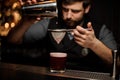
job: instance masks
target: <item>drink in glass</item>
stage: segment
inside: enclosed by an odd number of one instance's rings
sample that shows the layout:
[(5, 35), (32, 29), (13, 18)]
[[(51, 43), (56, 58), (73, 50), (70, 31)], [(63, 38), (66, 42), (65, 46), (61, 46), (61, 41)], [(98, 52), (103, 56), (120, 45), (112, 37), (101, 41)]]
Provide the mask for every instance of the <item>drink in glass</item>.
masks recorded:
[(67, 60), (67, 53), (57, 52), (51, 52), (50, 55), (50, 72), (58, 72), (62, 73), (65, 72), (66, 58)]

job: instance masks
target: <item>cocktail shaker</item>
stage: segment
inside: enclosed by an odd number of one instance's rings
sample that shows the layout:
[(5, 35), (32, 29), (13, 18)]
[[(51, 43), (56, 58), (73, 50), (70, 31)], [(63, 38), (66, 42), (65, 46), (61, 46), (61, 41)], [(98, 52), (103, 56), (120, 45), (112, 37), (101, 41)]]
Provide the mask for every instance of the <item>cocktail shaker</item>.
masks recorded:
[(57, 6), (56, 2), (42, 2), (44, 3), (40, 3), (31, 5), (27, 5), (22, 7), (22, 11), (23, 15), (36, 16), (36, 15), (43, 16), (57, 16)]

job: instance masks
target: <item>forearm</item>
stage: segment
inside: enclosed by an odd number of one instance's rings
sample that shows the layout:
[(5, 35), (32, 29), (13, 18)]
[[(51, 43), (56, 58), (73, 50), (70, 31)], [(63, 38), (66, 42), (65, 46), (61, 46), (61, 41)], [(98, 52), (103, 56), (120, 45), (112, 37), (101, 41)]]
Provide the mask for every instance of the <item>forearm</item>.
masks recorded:
[(104, 61), (109, 64), (112, 64), (112, 54), (111, 49), (104, 45), (100, 40), (96, 39), (94, 43), (94, 44), (89, 48), (97, 54), (95, 55), (97, 55)]
[(18, 23), (18, 27), (17, 25), (14, 29), (11, 30), (8, 36), (8, 42), (18, 44), (22, 43), (23, 38), (24, 34), (29, 27), (33, 24), (35, 20), (29, 20), (29, 21), (25, 19), (26, 20), (22, 19), (24, 20), (19, 24)]

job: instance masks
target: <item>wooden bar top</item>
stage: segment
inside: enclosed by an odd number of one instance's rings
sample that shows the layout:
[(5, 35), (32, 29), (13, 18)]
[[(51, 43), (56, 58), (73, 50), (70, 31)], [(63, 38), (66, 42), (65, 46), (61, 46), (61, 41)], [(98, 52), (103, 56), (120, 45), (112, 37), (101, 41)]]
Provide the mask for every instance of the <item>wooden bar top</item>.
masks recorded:
[(34, 66), (30, 65), (16, 64), (10, 63), (6, 63), (0, 62), (0, 80), (97, 80), (95, 79), (100, 80), (115, 80), (111, 78), (109, 73), (105, 73), (93, 72), (86, 71), (72, 70), (68, 70), (67, 68), (66, 72), (62, 73), (53, 73), (49, 72), (49, 68), (47, 67)]

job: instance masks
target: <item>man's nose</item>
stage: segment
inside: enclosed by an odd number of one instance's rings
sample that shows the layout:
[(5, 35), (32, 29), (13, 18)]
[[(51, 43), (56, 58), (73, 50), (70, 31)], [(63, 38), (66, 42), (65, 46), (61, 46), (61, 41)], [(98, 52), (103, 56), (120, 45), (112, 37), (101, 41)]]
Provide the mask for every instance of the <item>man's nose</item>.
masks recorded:
[(67, 18), (71, 18), (72, 16), (72, 15), (71, 11), (68, 11), (67, 16)]

